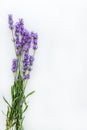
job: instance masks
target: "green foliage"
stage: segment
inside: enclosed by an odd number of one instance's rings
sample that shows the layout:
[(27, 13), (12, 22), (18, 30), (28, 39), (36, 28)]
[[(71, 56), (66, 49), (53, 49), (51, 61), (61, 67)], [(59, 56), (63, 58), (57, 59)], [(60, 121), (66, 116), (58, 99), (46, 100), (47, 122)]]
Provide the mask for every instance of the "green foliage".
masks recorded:
[(4, 100), (9, 107), (11, 107), (11, 106), (8, 101), (7, 101), (5, 97), (3, 97)]
[(26, 101), (27, 98), (35, 92), (35, 91), (30, 92), (30, 93), (25, 96), (25, 91), (23, 82), (24, 82), (21, 76), (20, 71), (18, 75), (18, 80), (14, 82), (13, 86), (11, 88), (11, 93), (12, 101), (10, 106), (10, 104), (6, 99), (4, 96), (3, 98), (7, 105), (7, 111), (6, 118), (7, 116), (6, 123), (6, 130), (23, 130), (23, 122), (24, 118), (23, 113), (27, 110), (28, 106), (27, 102)]
[(26, 98), (33, 94), (34, 93), (36, 92), (34, 91), (30, 92), (29, 94), (27, 94)]

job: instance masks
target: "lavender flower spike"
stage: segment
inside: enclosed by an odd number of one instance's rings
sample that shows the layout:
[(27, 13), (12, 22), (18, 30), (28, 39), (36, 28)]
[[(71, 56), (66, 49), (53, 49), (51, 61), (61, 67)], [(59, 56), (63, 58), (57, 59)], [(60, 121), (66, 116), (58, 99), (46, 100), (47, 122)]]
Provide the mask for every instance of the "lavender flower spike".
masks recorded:
[(18, 60), (17, 59), (13, 59), (12, 64), (12, 71), (15, 72), (17, 71), (18, 65)]
[(29, 76), (31, 75), (27, 74), (23, 76), (24, 81), (25, 79), (29, 79), (31, 77)]
[(11, 14), (7, 16), (9, 17), (8, 18), (9, 28), (11, 29), (15, 28), (13, 26), (13, 19)]

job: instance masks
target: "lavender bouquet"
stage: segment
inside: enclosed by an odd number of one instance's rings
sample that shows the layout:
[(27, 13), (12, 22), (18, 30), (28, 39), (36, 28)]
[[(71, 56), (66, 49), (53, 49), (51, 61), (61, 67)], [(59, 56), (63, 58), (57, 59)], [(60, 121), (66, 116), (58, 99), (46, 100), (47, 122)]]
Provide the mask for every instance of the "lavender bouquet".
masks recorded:
[(6, 130), (24, 130), (23, 125), (24, 116), (24, 112), (27, 110), (28, 106), (26, 100), (29, 96), (35, 92), (35, 91), (30, 92), (29, 94), (25, 95), (25, 90), (27, 83), (28, 79), (30, 79), (30, 71), (31, 73), (33, 63), (35, 58), (34, 58), (37, 47), (37, 43), (38, 37), (37, 33), (31, 32), (25, 29), (24, 24), (24, 23), (23, 19), (19, 19), (19, 20), (15, 25), (13, 21), (12, 15), (9, 15), (8, 17), (9, 27), (11, 31), (12, 35), (12, 40), (14, 44), (15, 54), (16, 54), (14, 59), (12, 61), (12, 67), (11, 69), (13, 73), (14, 77), (14, 83), (11, 87), (11, 95), (12, 99), (11, 103), (8, 102), (5, 97), (3, 97), (5, 101), (7, 104), (6, 124)]

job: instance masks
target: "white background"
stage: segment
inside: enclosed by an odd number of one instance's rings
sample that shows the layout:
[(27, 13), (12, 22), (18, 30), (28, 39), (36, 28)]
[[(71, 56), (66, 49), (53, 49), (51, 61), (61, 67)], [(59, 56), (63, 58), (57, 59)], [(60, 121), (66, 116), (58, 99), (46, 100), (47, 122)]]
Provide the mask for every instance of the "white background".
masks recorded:
[(14, 58), (14, 49), (13, 44), (11, 41), (11, 34), (8, 27), (8, 14), (13, 14), (15, 22), (19, 18), (24, 18), (25, 22), (25, 26), (31, 30), (33, 30), (39, 34), (39, 47), (36, 54), (35, 58), (36, 58), (31, 75), (31, 79), (27, 86), (26, 94), (27, 93), (35, 88), (36, 93), (30, 97), (29, 102), (30, 102), (28, 111), (25, 113), (26, 117), (24, 123), (25, 130), (87, 130), (87, 0), (0, 0), (0, 130), (5, 130), (5, 118), (1, 111), (6, 111), (6, 105), (1, 97), (4, 96), (10, 101), (10, 87), (13, 83), (13, 76), (11, 70), (10, 71), (12, 58)]

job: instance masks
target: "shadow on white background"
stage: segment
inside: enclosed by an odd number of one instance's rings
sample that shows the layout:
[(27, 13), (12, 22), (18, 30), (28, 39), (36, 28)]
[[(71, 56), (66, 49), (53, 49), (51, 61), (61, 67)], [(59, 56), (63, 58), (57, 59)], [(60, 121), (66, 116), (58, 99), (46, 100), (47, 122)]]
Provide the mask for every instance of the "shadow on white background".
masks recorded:
[[(33, 30), (39, 34), (39, 46), (38, 50), (36, 54), (36, 59), (31, 76), (30, 81), (27, 86), (26, 93), (27, 93), (31, 90), (35, 89), (36, 93), (29, 99), (30, 105), (29, 103), (29, 108), (25, 115), (26, 117), (24, 123), (25, 130), (83, 130), (87, 130), (87, 1), (85, 0), (8, 0), (8, 1), (4, 0), (0, 2), (0, 110), (6, 111), (6, 105), (2, 98), (3, 94), (10, 102), (10, 87), (13, 83), (13, 76), (11, 70), (10, 71), (12, 58), (14, 58), (14, 49), (13, 44), (11, 41), (11, 34), (8, 27), (8, 14), (13, 14), (15, 22), (20, 17), (24, 18), (26, 28), (29, 28), (31, 32)], [(0, 111), (0, 129), (3, 130), (5, 129), (5, 118)]]

